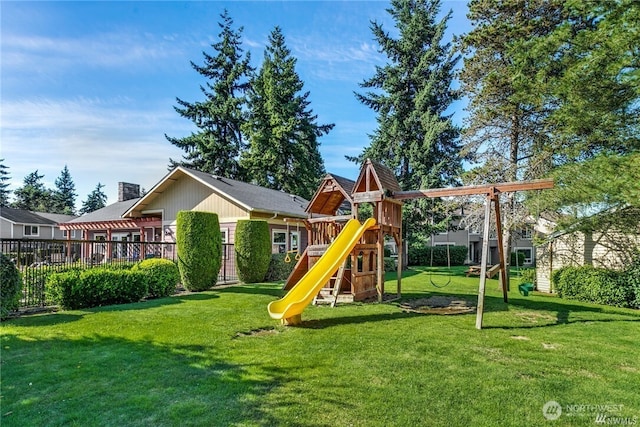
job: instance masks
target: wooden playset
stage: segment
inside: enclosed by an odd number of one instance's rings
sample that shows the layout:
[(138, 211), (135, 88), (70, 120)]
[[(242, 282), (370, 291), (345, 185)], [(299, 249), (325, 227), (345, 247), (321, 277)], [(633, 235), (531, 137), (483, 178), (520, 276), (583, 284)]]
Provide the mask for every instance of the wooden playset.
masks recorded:
[[(553, 188), (553, 180), (540, 180), (471, 186), (407, 191), (402, 191), (391, 169), (368, 159), (363, 165), (358, 178), (355, 182), (345, 178), (330, 174), (325, 177), (307, 207), (309, 217), (305, 221), (309, 243), (305, 251), (299, 257), (293, 271), (285, 283), (284, 290), (290, 290), (301, 279), (322, 256), (348, 220), (358, 218), (359, 206), (366, 204), (371, 204), (376, 225), (365, 232), (344, 262), (316, 296), (314, 303), (329, 303), (361, 301), (377, 296), (378, 301), (382, 301), (384, 293), (384, 249), (385, 235), (393, 238), (398, 249), (398, 260), (403, 260), (402, 227), (402, 200), (427, 197), (431, 198), (472, 195), (485, 195), (485, 217), (482, 262), (477, 273), (480, 277), (476, 326), (481, 329), (485, 286), (488, 270), (487, 264), (491, 206), (494, 205), (500, 264), (491, 268), (491, 273), (500, 273), (504, 299), (507, 303), (507, 280), (505, 256), (503, 252), (499, 193)], [(397, 262), (397, 297), (401, 297), (402, 262)]]

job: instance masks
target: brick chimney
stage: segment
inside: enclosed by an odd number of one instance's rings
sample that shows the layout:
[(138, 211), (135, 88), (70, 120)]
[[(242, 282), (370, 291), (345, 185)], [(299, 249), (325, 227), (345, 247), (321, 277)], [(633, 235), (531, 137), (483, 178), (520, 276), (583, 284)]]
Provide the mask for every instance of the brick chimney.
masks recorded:
[(137, 184), (128, 183), (124, 182), (118, 182), (118, 202), (129, 200), (140, 197), (140, 186)]

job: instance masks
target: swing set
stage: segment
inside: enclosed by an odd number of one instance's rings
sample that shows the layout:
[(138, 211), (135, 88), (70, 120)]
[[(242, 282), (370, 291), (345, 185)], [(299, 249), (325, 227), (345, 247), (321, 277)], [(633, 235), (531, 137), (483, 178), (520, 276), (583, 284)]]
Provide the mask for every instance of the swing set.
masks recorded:
[(299, 249), (300, 247), (300, 221), (296, 221), (296, 233), (297, 239), (296, 244), (296, 248), (292, 250), (291, 245), (290, 222), (288, 218), (286, 218), (286, 245), (285, 243), (286, 252), (285, 250), (286, 255), (284, 261), (289, 264), (292, 261), (291, 254), (295, 253), (294, 259), (297, 261), (301, 258), (301, 254)]

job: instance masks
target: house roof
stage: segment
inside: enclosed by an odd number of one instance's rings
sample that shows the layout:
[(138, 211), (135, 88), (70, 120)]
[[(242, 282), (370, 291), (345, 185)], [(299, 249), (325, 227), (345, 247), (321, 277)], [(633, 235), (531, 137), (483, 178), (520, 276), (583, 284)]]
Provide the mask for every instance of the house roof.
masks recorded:
[(43, 213), (37, 213), (26, 210), (7, 207), (0, 207), (0, 217), (15, 224), (29, 224), (52, 225), (56, 225), (57, 221), (45, 217)]
[(76, 215), (58, 214), (54, 213), (50, 213), (32, 212), (46, 219), (48, 219), (56, 223), (57, 224), (68, 222), (78, 217)]
[(269, 213), (295, 217), (306, 218), (305, 209), (309, 202), (302, 197), (244, 182), (214, 175), (179, 166), (171, 171), (144, 196), (136, 201), (124, 212), (124, 216), (131, 216), (134, 210), (142, 210), (178, 179), (184, 176), (188, 176), (206, 186), (218, 194), (249, 211)]
[(97, 222), (117, 220), (122, 219), (123, 214), (136, 202), (141, 198), (136, 198), (125, 201), (113, 203), (95, 211), (89, 213), (73, 219), (68, 223), (78, 223)]

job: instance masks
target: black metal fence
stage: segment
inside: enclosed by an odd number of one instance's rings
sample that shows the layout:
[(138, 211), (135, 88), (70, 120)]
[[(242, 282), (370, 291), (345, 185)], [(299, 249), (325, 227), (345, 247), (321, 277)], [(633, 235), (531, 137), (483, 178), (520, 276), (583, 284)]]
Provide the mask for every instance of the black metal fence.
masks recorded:
[[(25, 308), (47, 306), (47, 302), (44, 290), (46, 280), (49, 274), (75, 268), (83, 269), (108, 265), (113, 266), (131, 264), (143, 259), (156, 258), (163, 258), (177, 261), (176, 243), (164, 242), (130, 242), (95, 240), (40, 240), (0, 239), (0, 251), (12, 260), (21, 272), (23, 284), (23, 296), (21, 300), (21, 306)], [(234, 244), (223, 244), (222, 251), (222, 264), (217, 283), (232, 283), (238, 281), (235, 265)]]

